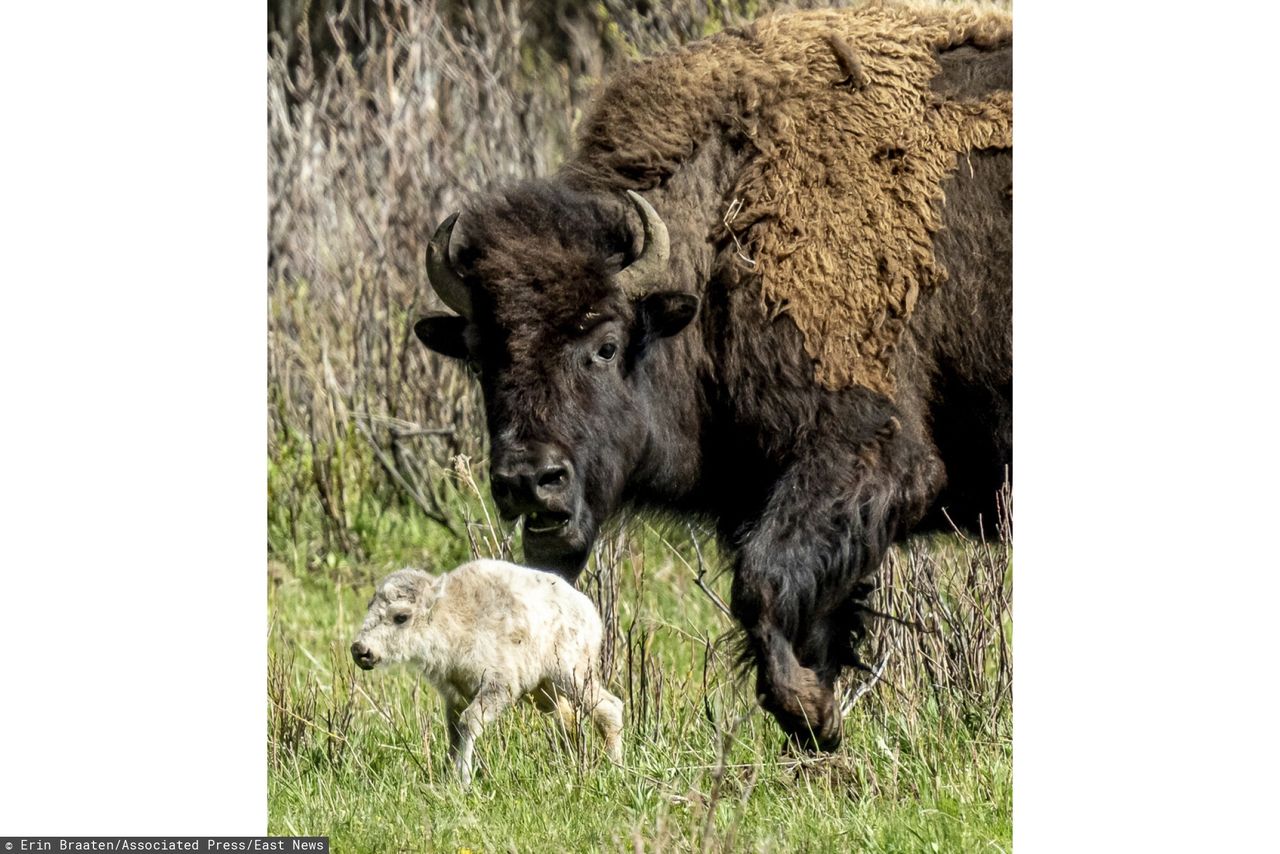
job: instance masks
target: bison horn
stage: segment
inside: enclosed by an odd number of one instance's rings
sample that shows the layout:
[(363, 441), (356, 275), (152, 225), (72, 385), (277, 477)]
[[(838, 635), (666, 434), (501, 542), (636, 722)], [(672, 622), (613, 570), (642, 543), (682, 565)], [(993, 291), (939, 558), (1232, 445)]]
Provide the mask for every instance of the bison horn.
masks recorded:
[(638, 193), (628, 190), (627, 194), (640, 216), (644, 237), (643, 247), (638, 257), (615, 276), (615, 284), (625, 293), (632, 295), (641, 295), (665, 278), (668, 266), (670, 245), (667, 228), (653, 207)]
[(461, 316), (470, 318), (472, 311), (470, 290), (453, 268), (449, 260), (449, 243), (459, 213), (454, 213), (439, 225), (429, 243), (426, 252), (426, 261), (428, 278), (430, 285), (443, 302)]

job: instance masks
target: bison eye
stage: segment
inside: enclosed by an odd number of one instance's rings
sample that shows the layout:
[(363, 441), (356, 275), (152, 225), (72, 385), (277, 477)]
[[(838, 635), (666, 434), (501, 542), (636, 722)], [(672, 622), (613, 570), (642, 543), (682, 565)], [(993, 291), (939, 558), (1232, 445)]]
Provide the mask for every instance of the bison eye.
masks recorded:
[(612, 361), (616, 355), (617, 351), (617, 345), (611, 342), (607, 342), (601, 346), (597, 353), (597, 358), (604, 362)]
[(395, 616), (394, 621), (397, 625), (406, 623), (409, 619), (409, 615), (403, 613)]

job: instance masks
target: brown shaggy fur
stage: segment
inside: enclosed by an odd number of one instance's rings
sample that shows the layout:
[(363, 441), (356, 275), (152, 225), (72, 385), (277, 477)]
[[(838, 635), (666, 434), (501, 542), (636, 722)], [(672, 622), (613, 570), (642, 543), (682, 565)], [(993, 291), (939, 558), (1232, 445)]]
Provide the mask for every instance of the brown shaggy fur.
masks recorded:
[(994, 7), (963, 4), (927, 7), (875, 1), (854, 10), (822, 10), (776, 15), (640, 63), (613, 78), (584, 122), (578, 155), (564, 167), (565, 176), (580, 186), (645, 189), (666, 184), (716, 131), (727, 134), (743, 157), (718, 235), (739, 242), (741, 263), (760, 277), (762, 297), (770, 314), (788, 313), (803, 333), (806, 353), (814, 359), (816, 380), (831, 389), (861, 386), (894, 397), (894, 353), (920, 297), (948, 277), (934, 255), (934, 236), (941, 226), (942, 183), (973, 150), (1012, 148), (1012, 96), (1005, 90), (979, 99), (952, 98), (929, 85), (940, 71), (936, 52), (965, 43), (987, 49), (1012, 44), (1010, 14)]

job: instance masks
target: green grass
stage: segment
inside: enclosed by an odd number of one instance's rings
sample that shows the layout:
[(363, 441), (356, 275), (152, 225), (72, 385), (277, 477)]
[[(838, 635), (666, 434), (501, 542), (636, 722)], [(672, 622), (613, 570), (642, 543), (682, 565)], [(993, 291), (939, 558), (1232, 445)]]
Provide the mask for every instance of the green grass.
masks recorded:
[[(524, 703), (503, 718), (478, 741), (479, 772), (473, 789), (463, 793), (450, 778), (439, 699), (409, 671), (358, 672), (346, 654), (377, 576), (408, 561), (446, 568), (467, 555), (465, 542), (405, 511), (381, 510), (361, 522), (371, 530), (359, 563), (311, 543), (290, 542), (273, 526), (268, 594), (270, 616), (269, 832), (329, 835), (334, 851), (876, 851), (1008, 850), (1011, 846), (1011, 743), (1008, 693), (986, 690), (988, 663), (978, 666), (978, 688), (949, 684), (951, 670), (937, 666), (948, 644), (913, 651), (906, 642), (881, 682), (856, 705), (846, 722), (846, 742), (834, 756), (798, 757), (784, 750), (780, 731), (751, 699), (749, 680), (735, 678), (729, 648), (732, 623), (697, 586), (688, 539), (669, 547), (644, 523), (632, 527), (631, 545), (605, 562), (616, 575), (616, 641), (611, 687), (628, 705), (624, 765), (616, 768), (604, 760), (593, 733), (568, 733)], [(944, 585), (960, 585), (977, 549), (943, 541), (927, 547), (944, 556)], [(944, 638), (964, 656), (964, 632)], [(711, 586), (727, 597), (728, 579), (720, 575)], [(969, 600), (947, 595), (950, 611)], [(473, 497), (467, 513), (483, 518)]]

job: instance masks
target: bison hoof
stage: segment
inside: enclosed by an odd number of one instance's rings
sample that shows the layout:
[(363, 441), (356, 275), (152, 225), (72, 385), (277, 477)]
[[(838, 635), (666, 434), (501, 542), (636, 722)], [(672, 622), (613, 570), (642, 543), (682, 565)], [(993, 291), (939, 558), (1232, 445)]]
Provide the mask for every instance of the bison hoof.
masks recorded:
[(843, 720), (833, 687), (822, 682), (812, 670), (798, 666), (790, 669), (785, 680), (764, 687), (760, 700), (763, 707), (772, 714), (789, 738), (800, 747), (809, 751), (832, 751), (838, 748), (842, 739)]

